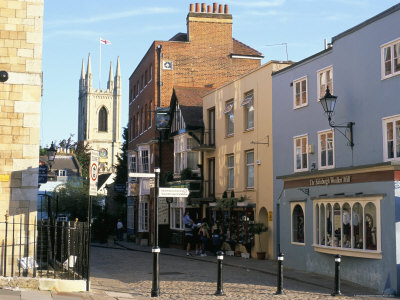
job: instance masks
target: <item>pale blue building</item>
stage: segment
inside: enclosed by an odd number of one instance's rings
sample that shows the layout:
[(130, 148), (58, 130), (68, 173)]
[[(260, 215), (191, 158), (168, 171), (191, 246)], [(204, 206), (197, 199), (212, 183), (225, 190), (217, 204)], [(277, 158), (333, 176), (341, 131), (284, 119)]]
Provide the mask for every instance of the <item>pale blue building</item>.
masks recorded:
[[(323, 274), (334, 275), (334, 255), (342, 255), (341, 278), (376, 288), (381, 292), (400, 294), (400, 43), (400, 3), (376, 16), (332, 38), (332, 42), (322, 51), (273, 74), (273, 115), (274, 191), (277, 252), (285, 253), (285, 265), (298, 269)], [(338, 97), (331, 124), (338, 127), (331, 127), (319, 99), (325, 96), (327, 86), (331, 94)]]

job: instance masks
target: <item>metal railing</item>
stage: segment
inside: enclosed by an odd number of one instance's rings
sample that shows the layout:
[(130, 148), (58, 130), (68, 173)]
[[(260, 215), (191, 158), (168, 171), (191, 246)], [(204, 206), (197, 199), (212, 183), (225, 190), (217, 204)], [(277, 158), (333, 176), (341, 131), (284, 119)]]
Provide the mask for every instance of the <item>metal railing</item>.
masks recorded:
[(31, 223), (24, 223), (21, 216), (18, 221), (16, 217), (12, 217), (0, 224), (0, 275), (3, 276), (43, 277), (59, 279), (87, 279), (89, 265), (88, 260), (88, 242), (89, 232), (88, 223), (84, 222), (75, 222), (43, 220)]

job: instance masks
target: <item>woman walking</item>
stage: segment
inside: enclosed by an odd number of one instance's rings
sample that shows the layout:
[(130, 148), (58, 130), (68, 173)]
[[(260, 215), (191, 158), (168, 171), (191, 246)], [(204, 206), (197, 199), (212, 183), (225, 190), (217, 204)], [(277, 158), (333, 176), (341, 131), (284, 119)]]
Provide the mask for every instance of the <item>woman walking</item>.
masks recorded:
[(206, 248), (208, 237), (209, 239), (208, 227), (207, 223), (203, 222), (201, 226), (199, 232), (200, 237), (202, 245), (201, 257), (202, 256), (207, 256), (206, 253)]

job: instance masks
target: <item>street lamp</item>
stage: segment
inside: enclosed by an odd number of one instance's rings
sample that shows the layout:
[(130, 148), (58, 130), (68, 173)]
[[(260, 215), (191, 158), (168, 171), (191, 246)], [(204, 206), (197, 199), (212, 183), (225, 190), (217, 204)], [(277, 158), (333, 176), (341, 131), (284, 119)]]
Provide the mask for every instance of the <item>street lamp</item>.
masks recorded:
[(332, 115), (334, 114), (334, 110), (336, 105), (336, 102), (338, 97), (331, 94), (328, 86), (327, 88), (324, 97), (320, 98), (320, 102), (328, 118), (328, 121), (331, 128), (345, 128), (349, 129), (349, 137), (347, 137), (346, 133), (344, 133), (338, 129), (338, 130), (348, 141), (351, 148), (353, 148), (354, 145), (353, 140), (353, 128), (354, 122), (349, 122), (348, 121), (346, 125), (335, 125), (335, 124), (332, 120)]
[(48, 162), (48, 163), (50, 167), (50, 172), (51, 170), (51, 168), (54, 162), (57, 151), (56, 146), (55, 148), (54, 142), (52, 142), (50, 148), (48, 148), (46, 152), (47, 152)]

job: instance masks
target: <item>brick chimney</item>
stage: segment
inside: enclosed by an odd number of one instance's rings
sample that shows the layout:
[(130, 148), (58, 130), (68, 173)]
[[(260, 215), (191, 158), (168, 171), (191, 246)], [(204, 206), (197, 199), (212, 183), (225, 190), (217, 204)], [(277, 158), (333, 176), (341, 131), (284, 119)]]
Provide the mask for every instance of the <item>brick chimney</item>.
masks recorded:
[(188, 40), (191, 42), (197, 42), (201, 43), (207, 40), (219, 40), (217, 44), (232, 44), (232, 16), (229, 12), (229, 7), (225, 4), (212, 3), (212, 5), (208, 5), (205, 3), (197, 3), (189, 5), (189, 12), (187, 16), (187, 28)]

